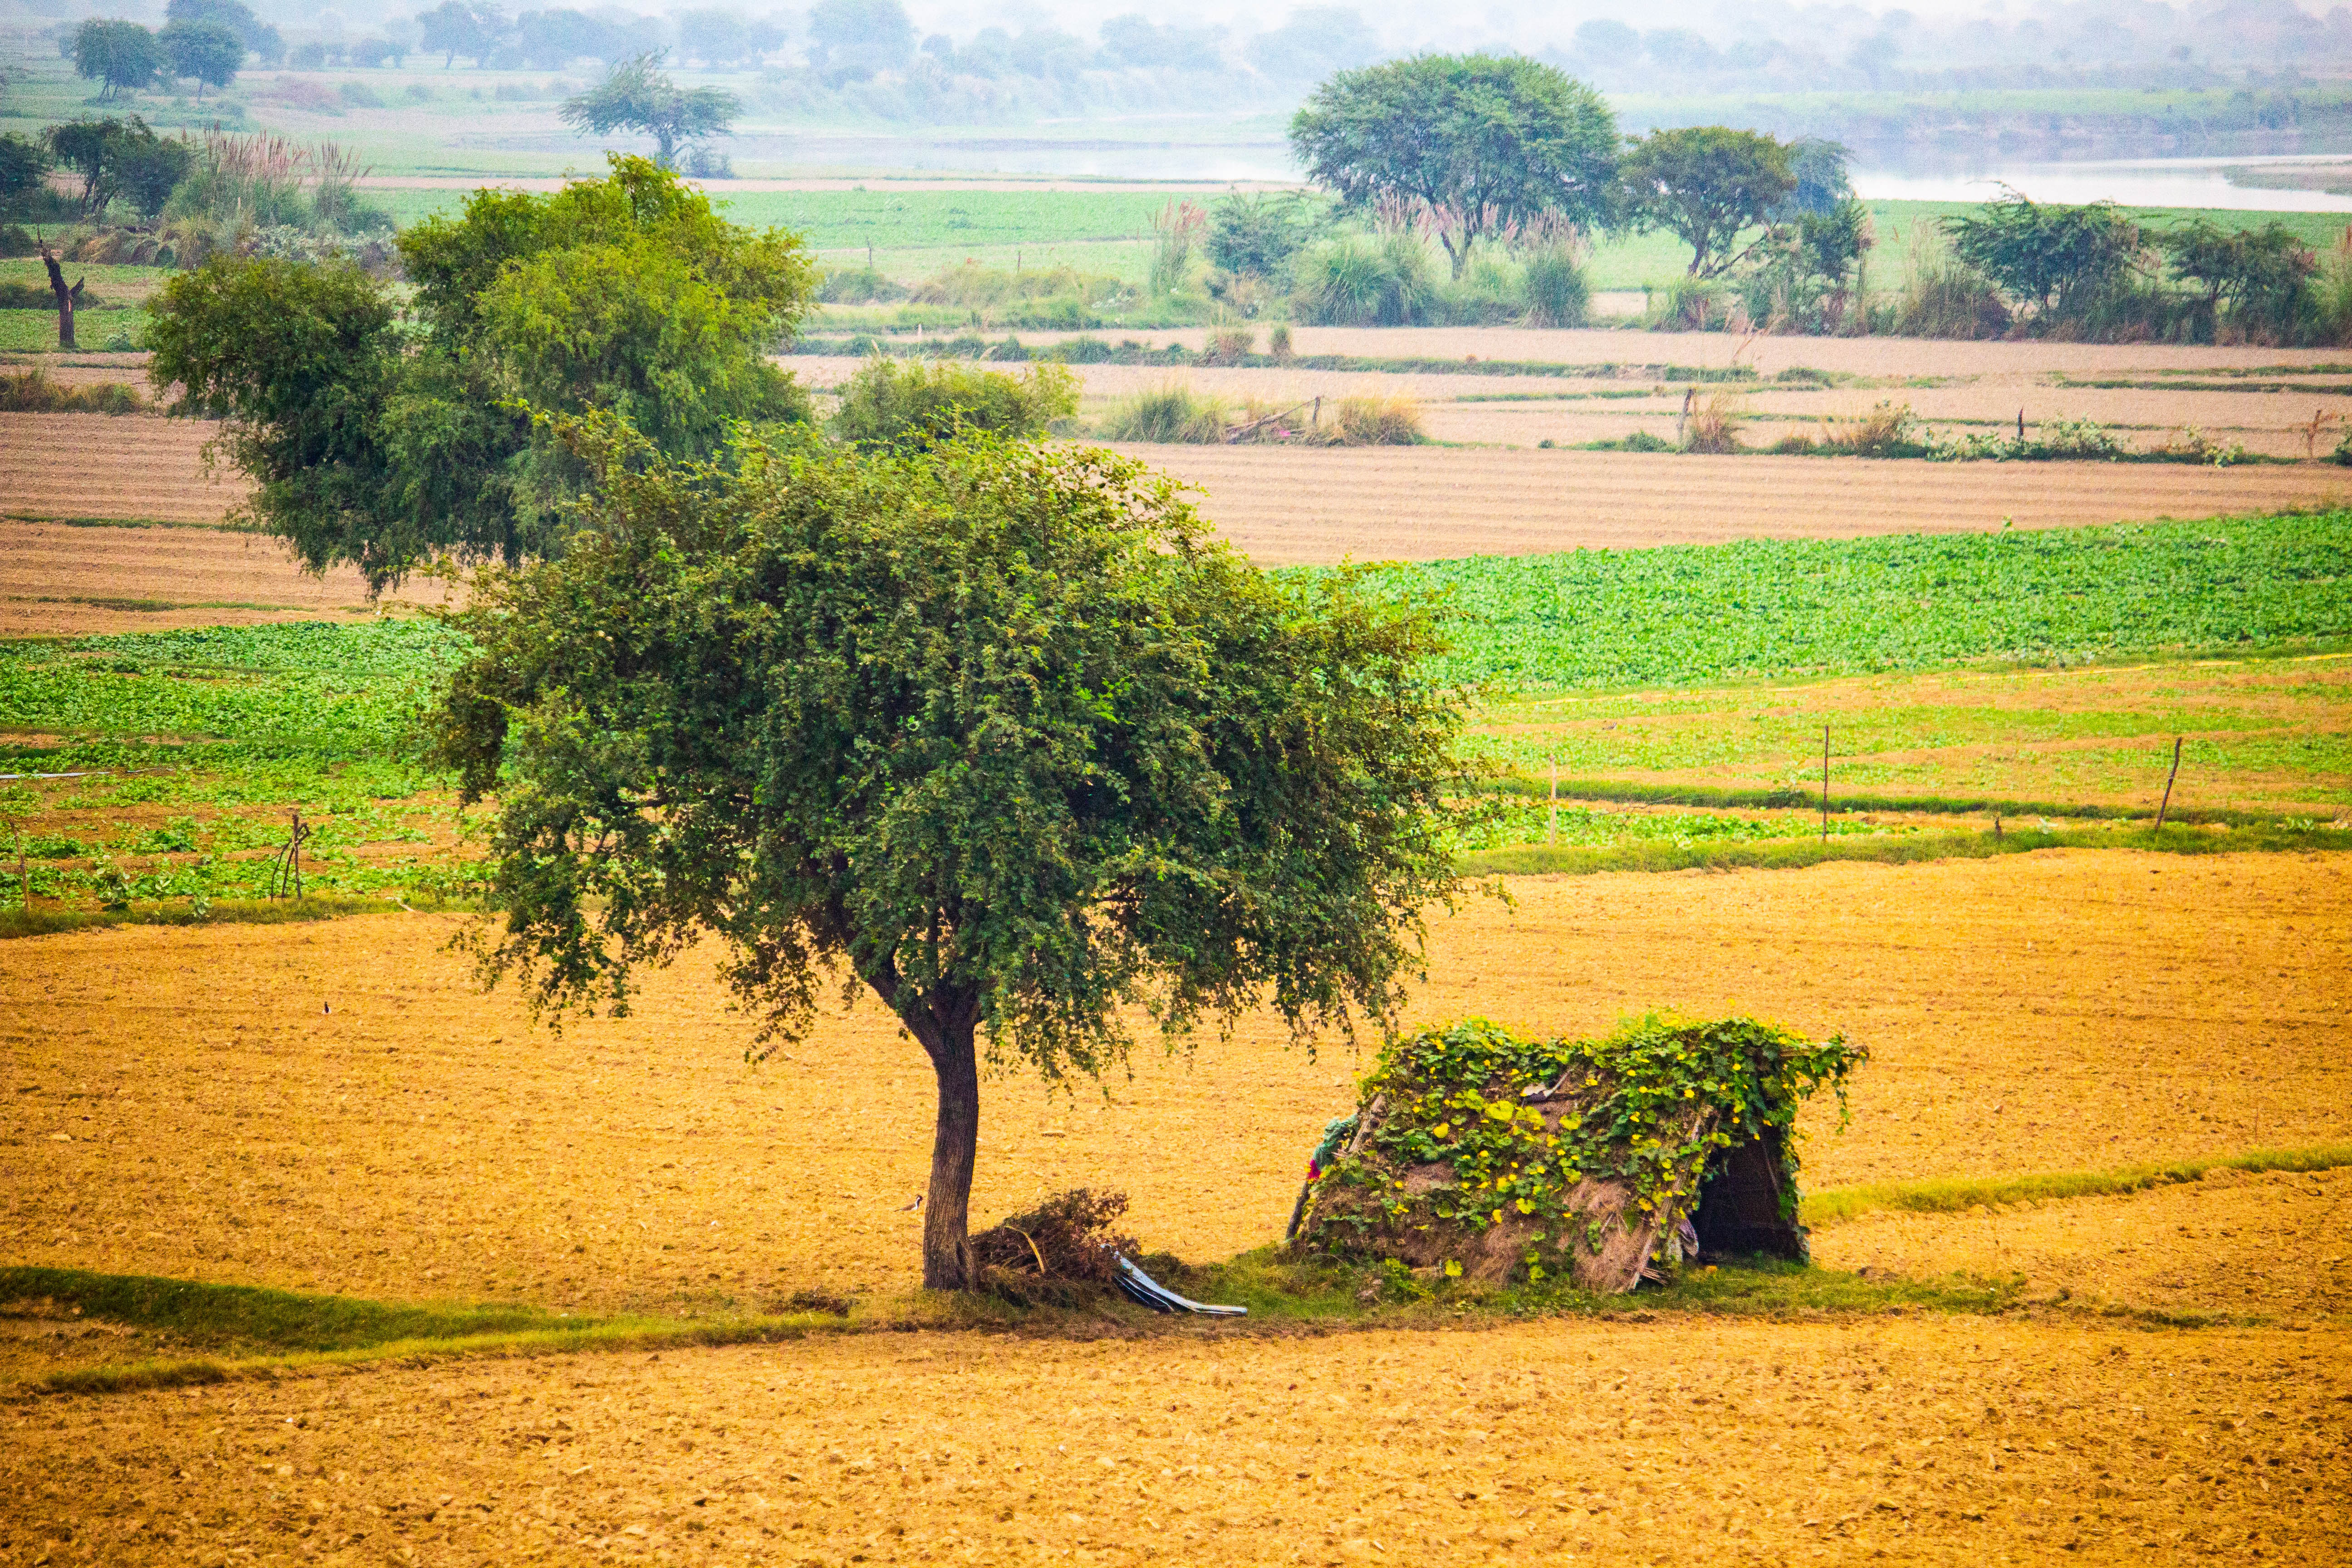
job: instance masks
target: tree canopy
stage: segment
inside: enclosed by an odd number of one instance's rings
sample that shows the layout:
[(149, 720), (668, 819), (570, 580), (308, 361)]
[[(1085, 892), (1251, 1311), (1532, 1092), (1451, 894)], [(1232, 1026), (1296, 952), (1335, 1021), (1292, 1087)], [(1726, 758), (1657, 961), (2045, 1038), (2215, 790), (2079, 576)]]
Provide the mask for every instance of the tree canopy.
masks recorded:
[(82, 23), (73, 37), (72, 54), (77, 76), (101, 82), (100, 99), (112, 98), (122, 90), (142, 88), (151, 82), (164, 61), (153, 33), (138, 24), (130, 21), (92, 18)]
[(1552, 68), (1518, 56), (1425, 56), (1339, 73), (1319, 87), (1292, 120), (1288, 138), (1308, 177), (1355, 206), (1395, 203), (1433, 226), (1460, 278), (1478, 240), (1493, 231), (1549, 218), (1593, 225), (1609, 215), (1617, 137), (1614, 117), (1597, 92)]
[(151, 217), (161, 212), (175, 186), (189, 174), (195, 157), (184, 139), (158, 137), (139, 115), (125, 119), (107, 118), (71, 121), (51, 127), (45, 137), (57, 160), (82, 176), (81, 203), (86, 212), (100, 216), (118, 197), (129, 200), (142, 215)]
[(2000, 200), (1944, 221), (1957, 256), (2015, 299), (2046, 313), (2073, 314), (2117, 284), (2137, 267), (2146, 237), (2120, 206), (2105, 202), (2082, 205), (2039, 205), (2011, 188)]
[(2228, 229), (2201, 216), (2153, 237), (2178, 276), (2194, 282), (2205, 292), (2207, 309), (2217, 316), (2226, 310), (2253, 326), (2277, 332), (2290, 328), (2304, 301), (2307, 283), (2318, 271), (2318, 258), (2292, 230), (2274, 221), (2256, 229)]
[(195, 79), (199, 84), (197, 97), (200, 101), (204, 86), (224, 88), (233, 82), (244, 59), (246, 47), (235, 32), (220, 23), (210, 21), (172, 21), (160, 32), (157, 40), (171, 76)]
[(544, 1008), (625, 1008), (635, 970), (715, 936), (727, 984), (764, 1020), (764, 1040), (803, 1033), (830, 984), (870, 988), (923, 1047), (940, 1095), (923, 1244), (926, 1284), (952, 1289), (976, 1283), (966, 1225), (979, 1119), (979, 1056), (1056, 1080), (1101, 1073), (1130, 1048), (1121, 1007), (1144, 1006), (1172, 1044), (1202, 1020), (1268, 1002), (1295, 1032), (1391, 1018), (1424, 908), (1455, 889), (1445, 827), (1458, 709), (1426, 672), (1440, 646), (1426, 607), (1374, 597), (1349, 573), (1278, 582), (1214, 542), (1170, 482), (1114, 454), (971, 438), (907, 458), (835, 447), (749, 445), (727, 466), (663, 462), (594, 419), (571, 428), (601, 474), (562, 560), (483, 577), (459, 622), (477, 645), (436, 717), (436, 761), (457, 771), (467, 801), (499, 795), (488, 876), (503, 929), (481, 937), (486, 978), (517, 973)]
[(1633, 142), (1618, 165), (1629, 215), (1643, 226), (1667, 228), (1694, 247), (1689, 275), (1706, 278), (1719, 276), (1738, 258), (1738, 239), (1743, 230), (1765, 224), (1774, 209), (1799, 186), (1792, 147), (1767, 135), (1717, 126), (1663, 129)]
[(235, 35), (244, 47), (265, 64), (276, 65), (284, 59), (286, 49), (282, 37), (275, 26), (259, 19), (242, 0), (168, 0), (165, 11), (168, 33), (170, 25), (208, 23), (223, 26)]
[(446, 69), (460, 54), (481, 63), (485, 63), (502, 36), (504, 22), (494, 5), (468, 4), (467, 0), (443, 0), (442, 4), (419, 13), (415, 18), (421, 47), (429, 52), (443, 53)]
[(667, 51), (654, 51), (614, 65), (603, 83), (564, 101), (560, 113), (565, 123), (581, 132), (602, 136), (622, 130), (653, 136), (657, 143), (657, 162), (664, 169), (674, 167), (678, 144), (729, 132), (741, 105), (733, 95), (717, 88), (679, 89), (659, 67)]
[(381, 587), (438, 552), (517, 562), (561, 548), (562, 504), (583, 477), (574, 461), (534, 427), (532, 415), (607, 410), (627, 421), (660, 453), (700, 457), (721, 448), (730, 425), (805, 419), (805, 395), (765, 356), (793, 327), (812, 293), (814, 271), (796, 236), (751, 232), (719, 219), (705, 197), (642, 158), (614, 157), (611, 176), (544, 195), (482, 189), (458, 217), (427, 219), (399, 237), (404, 271), (416, 288), (404, 332), (390, 286), (349, 266), (224, 256), (168, 281), (151, 307), (155, 384), (184, 386), (194, 405), (226, 420), (226, 448), (257, 484), (251, 512), (314, 569), (350, 562)]
[(1045, 435), (1054, 422), (1076, 414), (1079, 384), (1066, 366), (1038, 363), (1021, 377), (951, 362), (928, 366), (877, 355), (845, 383), (830, 428), (835, 438), (870, 449), (917, 451), (971, 431), (985, 431), (1013, 438), (1034, 438)]

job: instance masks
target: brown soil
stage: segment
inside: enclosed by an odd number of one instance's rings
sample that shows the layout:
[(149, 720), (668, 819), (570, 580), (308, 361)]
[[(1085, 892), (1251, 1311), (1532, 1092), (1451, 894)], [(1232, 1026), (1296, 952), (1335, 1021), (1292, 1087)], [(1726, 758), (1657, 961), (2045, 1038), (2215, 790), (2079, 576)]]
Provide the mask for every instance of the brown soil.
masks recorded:
[(0, 1469), (19, 1560), (144, 1562), (994, 1563), (1378, 1563), (1404, 1562), (1860, 1563), (2338, 1561), (2349, 1528), (2346, 1334), (2248, 1331), (2187, 1333), (1979, 1321), (1811, 1324), (1541, 1322), (1469, 1335), (1374, 1333), (1299, 1341), (1023, 1342), (966, 1335), (875, 1336), (760, 1348), (378, 1370), (361, 1376), (19, 1404), (1, 1415)]
[(247, 491), (244, 480), (227, 473), (208, 477), (202, 472), (202, 449), (219, 429), (211, 422), (151, 416), (0, 413), (0, 490), (8, 515), (217, 522)]
[(1922, 1279), (1955, 1274), (1984, 1279), (2021, 1278), (2028, 1292), (2042, 1297), (2061, 1289), (2087, 1302), (2164, 1310), (2307, 1320), (2315, 1317), (2352, 1318), (2352, 1170), (2305, 1173), (2212, 1172), (2200, 1181), (2122, 1195), (2039, 1203), (1943, 1215), (1878, 1212), (1818, 1233), (1814, 1258), (1821, 1266)]
[(1719, 542), (1747, 537), (1844, 538), (1891, 532), (1943, 532), (2062, 526), (2260, 510), (2339, 500), (2352, 491), (2352, 476), (2332, 466), (2236, 468), (2093, 463), (1939, 464), (1851, 459), (1412, 447), (1303, 450), (1280, 447), (1121, 447), (1202, 489), (1201, 511), (1261, 565), (1458, 556)]
[[(382, 606), (369, 604), (364, 580), (346, 567), (320, 576), (305, 573), (278, 541), (249, 533), (199, 527), (87, 527), (61, 523), (0, 521), (0, 637), (56, 636), (372, 615)], [(445, 596), (437, 582), (414, 580), (381, 601), (394, 607), (442, 603)]]
[[(481, 996), (444, 945), (457, 921), (404, 914), (292, 928), (133, 929), (0, 942), (0, 1227), (16, 1261), (403, 1298), (491, 1297), (592, 1309), (769, 1307), (800, 1287), (860, 1293), (912, 1285), (932, 1091), (919, 1052), (869, 1003), (756, 1070), (699, 962), (652, 977), (635, 1016), (534, 1033), (511, 991)], [(1874, 1052), (1853, 1087), (1853, 1126), (1839, 1134), (1829, 1105), (1808, 1112), (1807, 1185), (2084, 1168), (2329, 1142), (2352, 1134), (2352, 1022), (2339, 980), (2352, 963), (2352, 858), (2059, 852), (1911, 868), (1843, 864), (1795, 872), (1519, 879), (1513, 908), (1483, 899), (1437, 927), (1414, 1022), (1484, 1014), (1527, 1030), (1591, 1032), (1649, 1005), (1758, 1014), (1811, 1032), (1842, 1029)], [(1277, 1236), (1314, 1138), (1367, 1063), (1335, 1043), (1312, 1061), (1259, 1018), (1187, 1064), (1140, 1052), (1132, 1077), (1058, 1102), (1019, 1077), (988, 1089), (974, 1216), (984, 1222), (1072, 1184), (1125, 1187), (1142, 1242), (1194, 1258), (1223, 1257)]]

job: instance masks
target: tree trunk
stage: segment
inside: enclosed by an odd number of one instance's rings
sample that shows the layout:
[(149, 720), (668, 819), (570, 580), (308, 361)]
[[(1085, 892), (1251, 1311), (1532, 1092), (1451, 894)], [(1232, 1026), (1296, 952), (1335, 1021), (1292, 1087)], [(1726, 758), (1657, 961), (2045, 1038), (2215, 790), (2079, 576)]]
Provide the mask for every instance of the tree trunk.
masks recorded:
[(930, 1179), (926, 1201), (923, 1247), (924, 1284), (927, 1289), (954, 1290), (972, 1289), (977, 1283), (969, 1235), (969, 1204), (976, 1155), (979, 1101), (973, 1021), (967, 1014), (940, 1029), (940, 1047), (930, 1050), (938, 1085), (938, 1108)]
[(58, 261), (47, 247), (43, 244), (41, 250), (50, 286), (57, 301), (58, 315), (58, 345), (61, 350), (74, 350), (77, 346), (75, 335), (73, 300), (69, 289), (64, 279)]

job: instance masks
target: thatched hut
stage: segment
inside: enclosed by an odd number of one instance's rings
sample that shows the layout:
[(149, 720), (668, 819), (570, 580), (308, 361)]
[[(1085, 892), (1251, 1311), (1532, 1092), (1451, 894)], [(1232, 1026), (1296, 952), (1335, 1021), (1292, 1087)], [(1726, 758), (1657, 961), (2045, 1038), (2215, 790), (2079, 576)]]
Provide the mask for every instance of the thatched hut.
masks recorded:
[(1390, 1047), (1364, 1084), (1358, 1114), (1314, 1179), (1291, 1238), (1295, 1247), (1355, 1259), (1388, 1259), (1485, 1280), (1568, 1279), (1593, 1292), (1622, 1292), (1692, 1252), (1804, 1258), (1790, 1131), (1800, 1104), (1819, 1088), (1836, 1089), (1864, 1053), (1838, 1037), (1814, 1043), (1749, 1019), (1699, 1022), (1650, 1016), (1598, 1040), (1525, 1040), (1483, 1019), (1422, 1033)]

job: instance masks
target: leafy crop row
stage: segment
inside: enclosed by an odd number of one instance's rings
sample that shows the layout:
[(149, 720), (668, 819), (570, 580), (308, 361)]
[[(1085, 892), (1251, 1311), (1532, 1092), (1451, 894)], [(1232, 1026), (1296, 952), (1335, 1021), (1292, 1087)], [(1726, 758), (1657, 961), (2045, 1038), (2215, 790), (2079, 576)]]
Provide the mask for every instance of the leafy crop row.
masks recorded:
[(1440, 593), (1456, 618), (1449, 676), (1526, 691), (1707, 682), (1739, 678), (1914, 669), (1988, 658), (2082, 658), (2352, 637), (2352, 510), (2078, 529), (1834, 541), (1745, 541), (1730, 544), (1469, 559), (1381, 567), (1378, 577), (1397, 594)]

